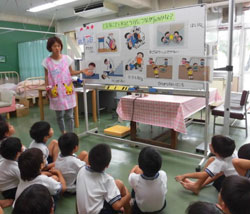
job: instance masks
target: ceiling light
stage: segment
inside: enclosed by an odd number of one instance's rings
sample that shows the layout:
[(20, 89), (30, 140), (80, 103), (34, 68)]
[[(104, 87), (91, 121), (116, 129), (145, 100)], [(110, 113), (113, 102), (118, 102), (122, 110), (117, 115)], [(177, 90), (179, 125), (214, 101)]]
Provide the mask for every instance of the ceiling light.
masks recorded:
[(78, 0), (59, 0), (49, 3), (43, 4), (29, 9), (26, 11), (33, 12), (38, 12), (49, 9), (62, 5), (77, 1)]

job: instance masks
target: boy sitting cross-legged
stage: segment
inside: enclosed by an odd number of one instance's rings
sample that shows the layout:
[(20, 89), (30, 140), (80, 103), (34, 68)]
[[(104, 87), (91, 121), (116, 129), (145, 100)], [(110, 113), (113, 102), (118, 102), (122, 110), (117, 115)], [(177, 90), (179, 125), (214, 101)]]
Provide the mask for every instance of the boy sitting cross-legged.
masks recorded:
[(76, 191), (76, 179), (78, 172), (79, 171), (81, 167), (85, 166), (87, 161), (88, 161), (88, 154), (86, 151), (82, 151), (77, 157), (74, 153), (78, 151), (79, 145), (79, 141), (78, 136), (74, 133), (69, 133), (71, 132), (63, 134), (58, 141), (60, 150), (61, 152), (58, 157), (55, 163), (55, 168), (61, 170), (62, 174), (65, 179), (67, 188), (65, 192), (75, 193)]

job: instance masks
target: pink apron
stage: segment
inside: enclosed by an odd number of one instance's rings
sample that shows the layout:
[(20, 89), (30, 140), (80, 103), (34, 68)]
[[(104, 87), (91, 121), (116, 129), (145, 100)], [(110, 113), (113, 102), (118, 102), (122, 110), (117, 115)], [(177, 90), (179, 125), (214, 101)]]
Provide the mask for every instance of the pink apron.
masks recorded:
[(71, 75), (69, 70), (69, 66), (67, 60), (67, 56), (63, 55), (62, 56), (61, 60), (60, 58), (60, 63), (57, 64), (53, 62), (51, 58), (49, 56), (46, 60), (46, 62), (48, 70), (48, 84), (52, 87), (51, 90), (51, 94), (49, 98), (50, 100), (50, 108), (53, 110), (67, 110), (75, 107), (76, 105), (76, 101), (74, 87), (72, 81)]

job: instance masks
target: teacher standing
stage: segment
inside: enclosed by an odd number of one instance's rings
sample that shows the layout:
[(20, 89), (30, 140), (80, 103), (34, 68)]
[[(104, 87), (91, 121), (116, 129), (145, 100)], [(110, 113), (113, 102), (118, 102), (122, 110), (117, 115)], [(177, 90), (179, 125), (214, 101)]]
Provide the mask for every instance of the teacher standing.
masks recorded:
[(50, 37), (47, 42), (47, 50), (52, 54), (43, 60), (42, 64), (45, 70), (45, 84), (47, 93), (49, 97), (50, 103), (50, 109), (55, 110), (56, 114), (56, 117), (59, 128), (62, 133), (74, 131), (74, 122), (73, 109), (76, 105), (76, 100), (74, 88), (71, 76), (76, 75), (83, 73), (88, 76), (94, 75), (92, 74), (94, 73), (87, 69), (82, 70), (78, 71), (73, 70), (71, 66), (73, 62), (72, 58), (67, 55), (60, 54), (63, 48), (62, 41), (57, 37)]

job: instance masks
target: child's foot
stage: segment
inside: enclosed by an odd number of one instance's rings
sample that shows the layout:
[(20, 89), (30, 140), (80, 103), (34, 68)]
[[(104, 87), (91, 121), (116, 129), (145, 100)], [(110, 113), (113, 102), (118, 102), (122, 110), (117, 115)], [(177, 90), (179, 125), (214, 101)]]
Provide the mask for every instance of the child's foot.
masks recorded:
[(12, 206), (14, 200), (12, 199), (3, 199), (5, 200), (0, 200), (0, 205), (2, 208), (6, 208), (7, 207)]
[(200, 190), (197, 186), (195, 182), (190, 181), (189, 179), (185, 179), (185, 181), (182, 181), (180, 182), (184, 188), (191, 191), (195, 194), (198, 195)]
[(179, 175), (175, 177), (175, 180), (178, 182), (180, 182), (184, 180), (186, 178), (182, 175)]

